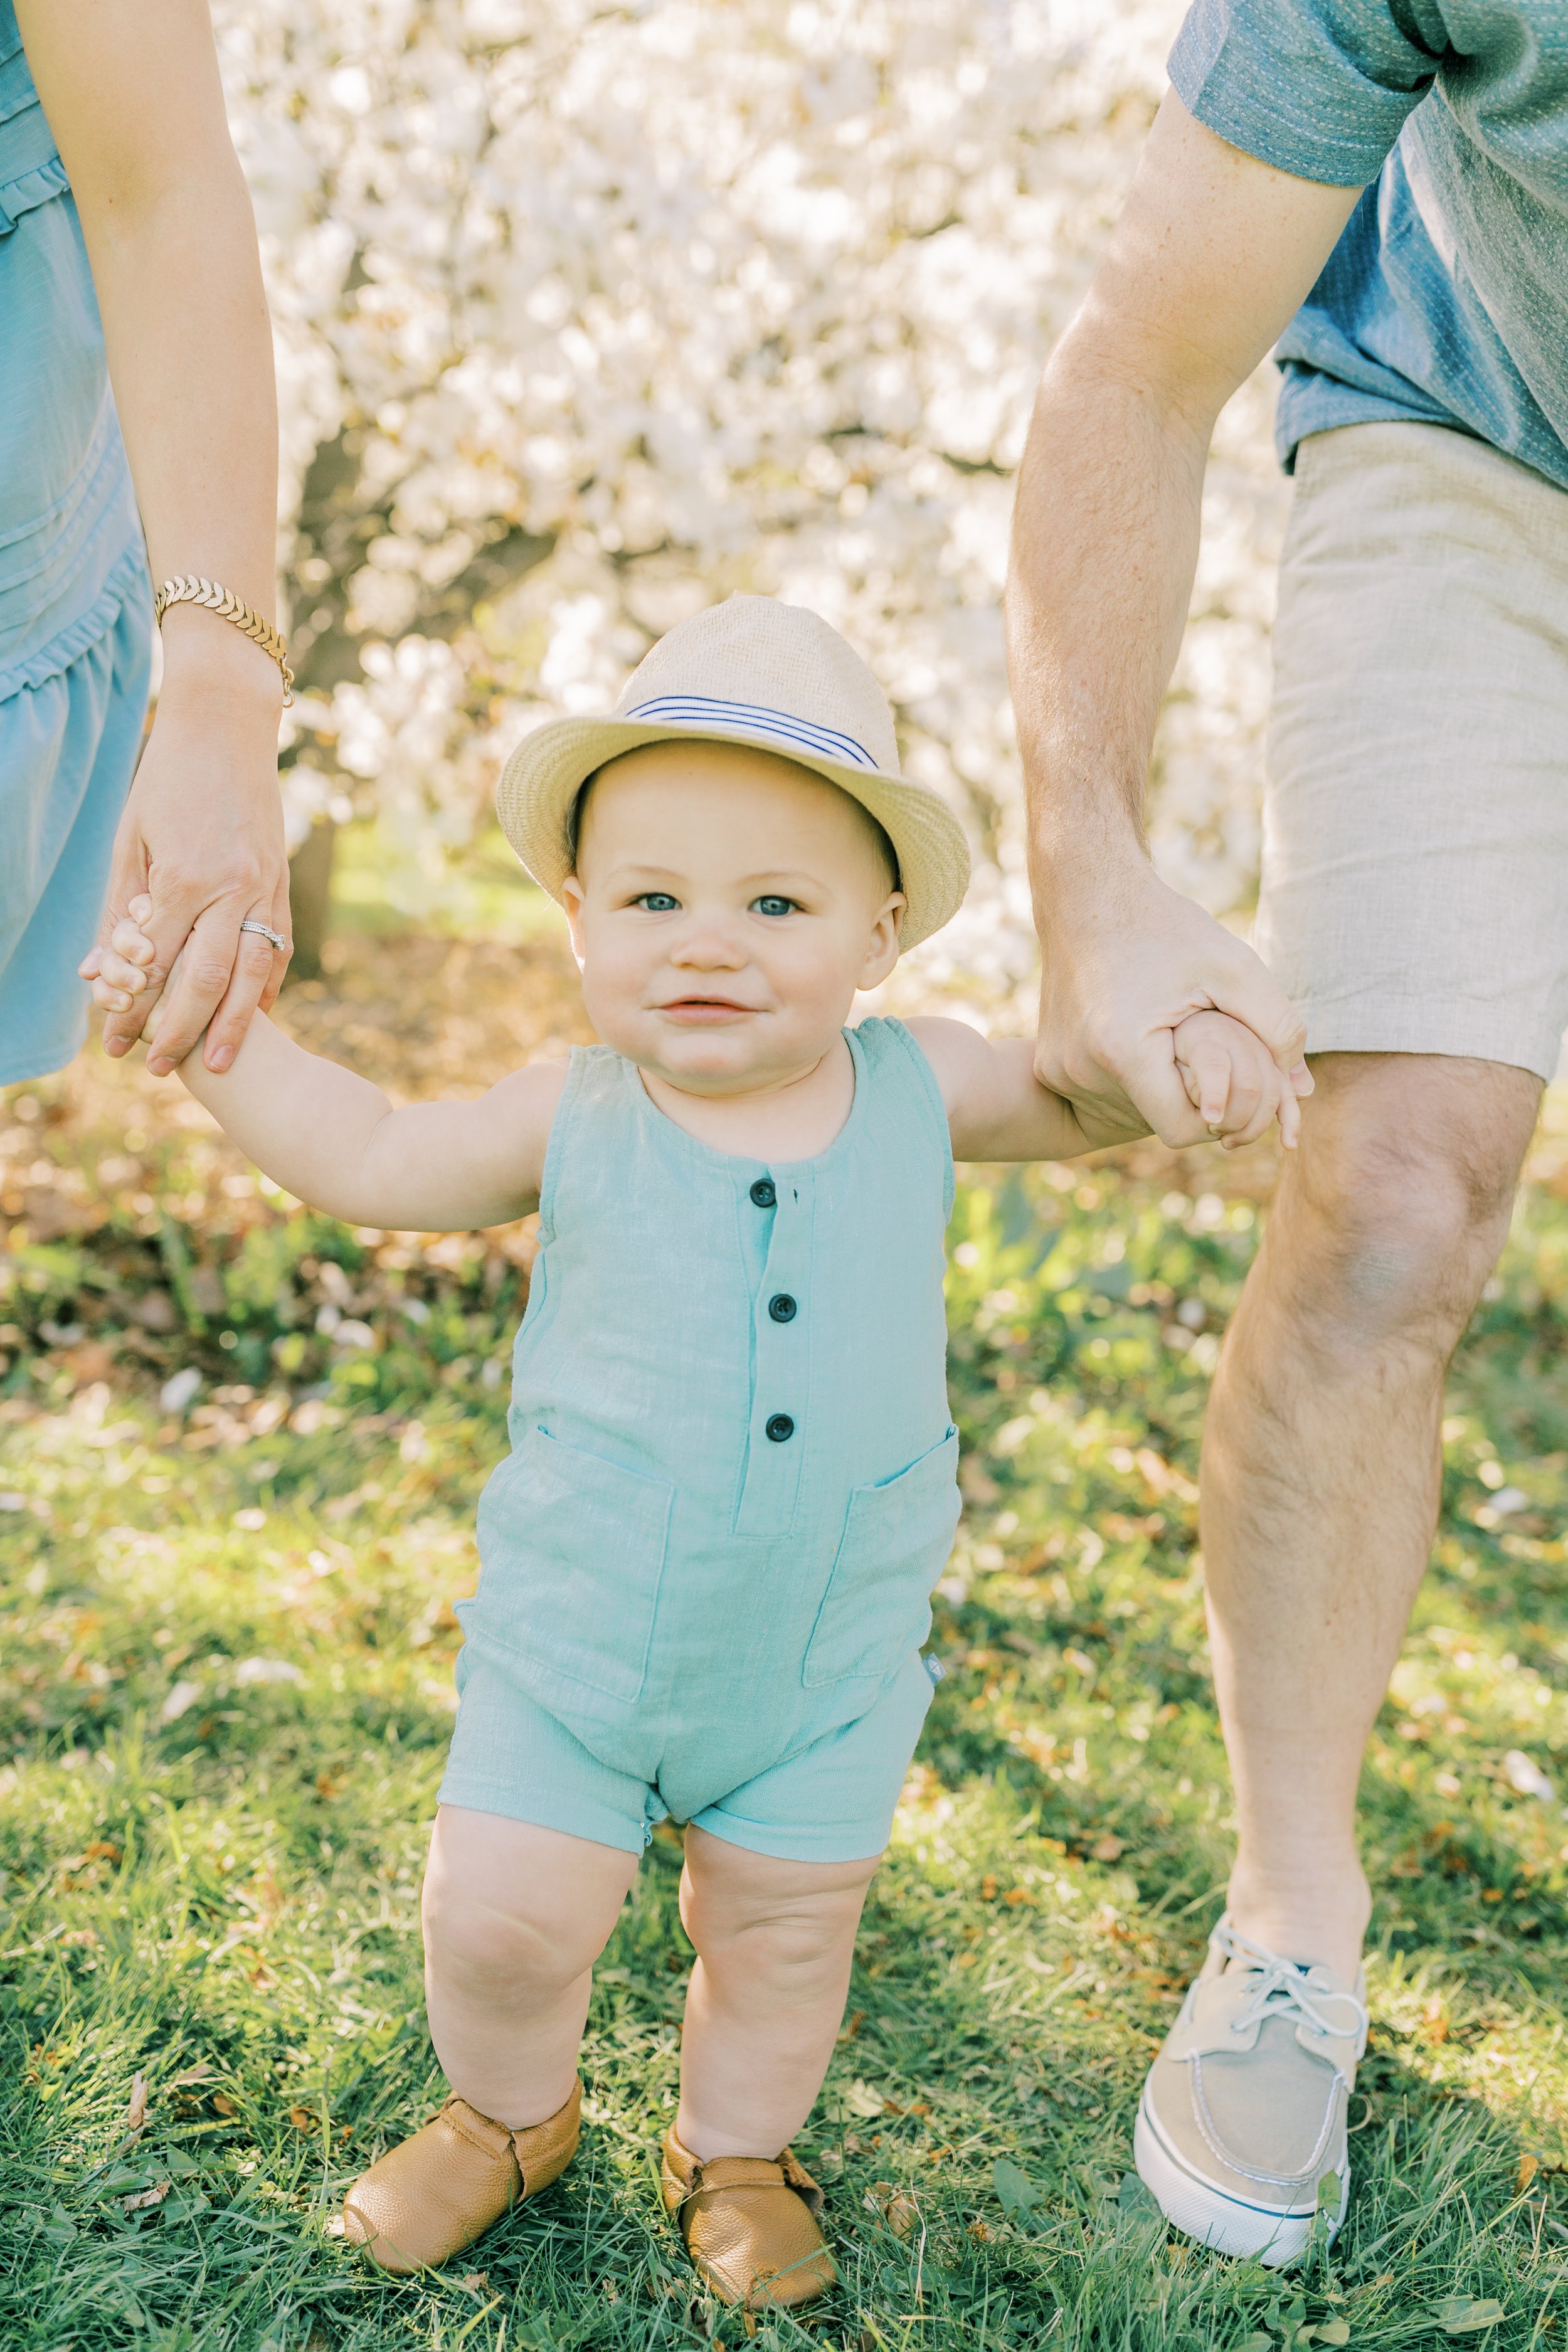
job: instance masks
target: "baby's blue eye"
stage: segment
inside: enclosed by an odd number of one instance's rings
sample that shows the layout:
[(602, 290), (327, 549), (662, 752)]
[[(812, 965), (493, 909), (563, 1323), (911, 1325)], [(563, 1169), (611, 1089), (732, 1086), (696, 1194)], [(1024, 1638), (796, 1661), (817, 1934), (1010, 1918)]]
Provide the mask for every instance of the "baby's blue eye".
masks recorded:
[(649, 891), (639, 896), (633, 903), (647, 911), (660, 913), (676, 910), (680, 903), (672, 894), (662, 891)]
[(785, 897), (774, 894), (768, 894), (760, 897), (752, 902), (752, 910), (772, 918), (783, 917), (796, 910), (796, 902)]

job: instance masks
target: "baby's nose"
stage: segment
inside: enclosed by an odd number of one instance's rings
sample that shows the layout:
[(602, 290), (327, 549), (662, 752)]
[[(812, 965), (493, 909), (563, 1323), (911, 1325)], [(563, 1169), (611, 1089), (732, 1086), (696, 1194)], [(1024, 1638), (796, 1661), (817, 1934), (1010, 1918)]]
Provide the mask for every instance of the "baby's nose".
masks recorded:
[(744, 947), (735, 933), (725, 925), (700, 924), (693, 927), (676, 950), (675, 961), (684, 964), (707, 968), (736, 968), (747, 961)]

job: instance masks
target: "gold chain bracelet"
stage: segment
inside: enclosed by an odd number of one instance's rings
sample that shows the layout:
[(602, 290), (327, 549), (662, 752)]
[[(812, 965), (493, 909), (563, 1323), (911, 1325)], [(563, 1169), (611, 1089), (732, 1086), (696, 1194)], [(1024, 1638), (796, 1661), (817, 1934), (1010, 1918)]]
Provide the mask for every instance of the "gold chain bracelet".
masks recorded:
[(293, 674), (288, 661), (286, 641), (278, 630), (241, 599), (215, 582), (194, 576), (180, 576), (166, 580), (154, 594), (154, 619), (160, 625), (168, 607), (184, 603), (200, 605), (236, 625), (278, 664), (283, 678), (285, 709), (292, 704)]

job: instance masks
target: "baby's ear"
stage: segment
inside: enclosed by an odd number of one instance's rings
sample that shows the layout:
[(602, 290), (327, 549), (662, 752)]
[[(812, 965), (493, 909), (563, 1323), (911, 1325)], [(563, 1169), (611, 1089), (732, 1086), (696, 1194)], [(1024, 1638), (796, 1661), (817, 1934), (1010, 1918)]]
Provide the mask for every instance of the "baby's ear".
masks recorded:
[(568, 923), (573, 953), (580, 968), (584, 964), (585, 953), (583, 934), (583, 915), (585, 895), (576, 874), (573, 873), (564, 877), (561, 889), (561, 900)]
[(908, 903), (902, 890), (894, 890), (888, 895), (875, 919), (864, 968), (857, 986), (862, 991), (873, 990), (889, 976), (900, 957), (900, 929)]

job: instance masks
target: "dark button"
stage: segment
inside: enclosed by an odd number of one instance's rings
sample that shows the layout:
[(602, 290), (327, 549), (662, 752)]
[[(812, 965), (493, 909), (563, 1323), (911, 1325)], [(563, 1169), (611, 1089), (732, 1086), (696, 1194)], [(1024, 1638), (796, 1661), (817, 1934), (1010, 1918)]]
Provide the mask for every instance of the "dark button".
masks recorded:
[(787, 1323), (794, 1318), (797, 1311), (797, 1301), (788, 1294), (779, 1293), (769, 1301), (769, 1313), (773, 1320), (780, 1323)]
[(781, 1444), (787, 1441), (794, 1434), (795, 1423), (790, 1415), (780, 1413), (771, 1417), (765, 1424), (765, 1433), (772, 1442)]
[(776, 1204), (776, 1189), (773, 1181), (764, 1177), (753, 1181), (749, 1190), (752, 1202), (760, 1208), (771, 1208)]

